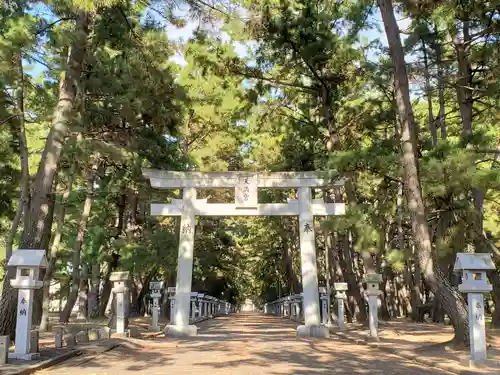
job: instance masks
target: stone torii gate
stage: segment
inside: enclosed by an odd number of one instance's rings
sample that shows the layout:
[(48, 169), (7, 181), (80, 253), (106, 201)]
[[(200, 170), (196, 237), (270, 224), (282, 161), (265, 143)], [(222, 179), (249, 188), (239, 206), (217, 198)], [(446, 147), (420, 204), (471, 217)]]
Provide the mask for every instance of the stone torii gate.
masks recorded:
[[(313, 199), (311, 189), (328, 186), (343, 186), (343, 181), (332, 181), (336, 174), (332, 171), (319, 172), (313, 171), (307, 172), (184, 172), (143, 169), (143, 175), (150, 180), (152, 188), (175, 189), (183, 189), (183, 199), (175, 199), (169, 204), (151, 204), (151, 215), (164, 216), (181, 216), (181, 222), (176, 287), (175, 324), (165, 326), (165, 334), (176, 336), (193, 336), (197, 334), (197, 326), (189, 325), (195, 224), (195, 216), (299, 216), (301, 267), (305, 325), (297, 327), (297, 336), (328, 336), (328, 329), (321, 324), (320, 315), (314, 225), (314, 216), (345, 215), (345, 203), (325, 203), (323, 199)], [(258, 188), (298, 188), (298, 199), (288, 199), (287, 203), (258, 203)], [(196, 199), (196, 188), (235, 188), (235, 203), (207, 203), (207, 199)]]

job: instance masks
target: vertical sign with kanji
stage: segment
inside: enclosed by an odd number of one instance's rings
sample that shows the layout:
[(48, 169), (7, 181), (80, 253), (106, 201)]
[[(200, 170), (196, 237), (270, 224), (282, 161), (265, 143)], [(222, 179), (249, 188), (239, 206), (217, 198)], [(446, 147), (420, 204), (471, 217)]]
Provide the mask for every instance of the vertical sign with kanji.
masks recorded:
[(17, 311), (18, 313), (16, 325), (16, 352), (21, 353), (29, 353), (30, 343), (30, 334), (32, 322), (31, 320), (32, 314), (32, 306), (34, 290), (30, 289), (19, 289), (18, 294), (18, 307)]
[(255, 175), (246, 174), (238, 177), (238, 182), (235, 188), (235, 201), (237, 207), (252, 207), (256, 206), (258, 202), (257, 187), (257, 176)]

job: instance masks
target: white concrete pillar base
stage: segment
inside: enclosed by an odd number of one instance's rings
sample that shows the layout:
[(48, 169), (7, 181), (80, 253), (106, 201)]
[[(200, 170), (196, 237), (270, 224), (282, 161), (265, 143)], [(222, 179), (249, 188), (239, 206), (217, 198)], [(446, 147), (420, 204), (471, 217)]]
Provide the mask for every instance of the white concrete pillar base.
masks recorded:
[(9, 353), (8, 356), (9, 359), (26, 360), (32, 360), (39, 359), (40, 357), (40, 353), (29, 353), (25, 354), (15, 353)]
[(465, 367), (482, 369), (480, 368), (486, 368), (490, 367), (491, 368), (499, 368), (500, 370), (500, 361), (492, 360), (494, 359), (477, 360), (473, 360), (469, 358), (463, 358), (461, 359), (460, 360), (460, 365)]
[(164, 332), (165, 336), (167, 336), (179, 338), (197, 336), (198, 332), (198, 327), (195, 325), (187, 325), (183, 326), (175, 325), (168, 325), (164, 328)]
[(324, 325), (299, 325), (296, 332), (297, 337), (315, 337), (328, 338), (330, 337), (329, 328)]

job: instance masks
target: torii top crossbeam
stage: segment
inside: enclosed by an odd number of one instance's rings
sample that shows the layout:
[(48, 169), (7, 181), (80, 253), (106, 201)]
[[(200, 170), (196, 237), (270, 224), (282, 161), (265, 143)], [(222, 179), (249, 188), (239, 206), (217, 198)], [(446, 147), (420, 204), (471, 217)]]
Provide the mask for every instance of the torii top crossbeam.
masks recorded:
[[(194, 199), (191, 203), (197, 215), (210, 216), (294, 216), (299, 214), (299, 203), (297, 199), (288, 199), (287, 203), (270, 203), (262, 204), (258, 203), (258, 188), (306, 188), (332, 186), (343, 186), (343, 180), (333, 180), (336, 175), (334, 171), (318, 172), (242, 172), (238, 171), (232, 172), (184, 172), (144, 169), (142, 174), (150, 179), (151, 187), (169, 189), (180, 188), (185, 189), (208, 188), (235, 188), (235, 203), (207, 203), (206, 199)], [(323, 199), (311, 199), (310, 204), (313, 215), (341, 215), (345, 213), (345, 205), (341, 203), (325, 203)], [(184, 210), (185, 199), (173, 199), (171, 204), (151, 203), (151, 214), (165, 216), (181, 216)]]
[(235, 187), (243, 182), (248, 181), (258, 187), (267, 188), (284, 188), (307, 187), (344, 186), (344, 179), (338, 179), (338, 174), (334, 171), (330, 171), (282, 172), (249, 172), (241, 171), (219, 172), (191, 172), (167, 171), (152, 169), (143, 169), (143, 175), (151, 180), (151, 187), (160, 188), (222, 188)]

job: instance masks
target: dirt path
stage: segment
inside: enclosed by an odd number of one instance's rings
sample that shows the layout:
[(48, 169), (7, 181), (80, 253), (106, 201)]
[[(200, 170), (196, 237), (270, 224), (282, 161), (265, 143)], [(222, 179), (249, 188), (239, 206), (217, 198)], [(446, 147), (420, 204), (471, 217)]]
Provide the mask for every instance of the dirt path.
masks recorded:
[(365, 346), (353, 344), (337, 339), (296, 339), (295, 334), (296, 324), (285, 319), (248, 313), (242, 313), (205, 322), (200, 325), (199, 337), (183, 340), (168, 338), (144, 341), (144, 347), (140, 349), (119, 348), (95, 357), (83, 358), (75, 358), (54, 368), (45, 370), (37, 374), (68, 375), (109, 375), (210, 374), (252, 375), (264, 374), (269, 375), (286, 374), (290, 375), (311, 374), (437, 375), (449, 373), (436, 369), (426, 368), (406, 360)]

